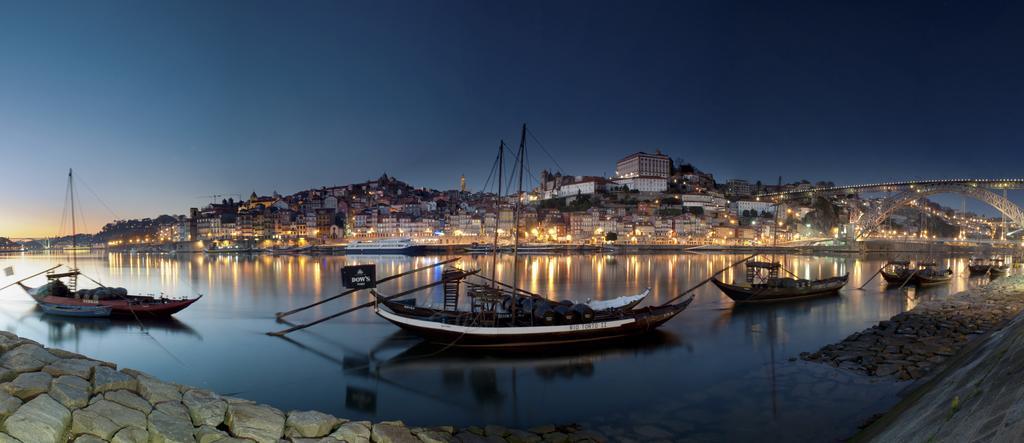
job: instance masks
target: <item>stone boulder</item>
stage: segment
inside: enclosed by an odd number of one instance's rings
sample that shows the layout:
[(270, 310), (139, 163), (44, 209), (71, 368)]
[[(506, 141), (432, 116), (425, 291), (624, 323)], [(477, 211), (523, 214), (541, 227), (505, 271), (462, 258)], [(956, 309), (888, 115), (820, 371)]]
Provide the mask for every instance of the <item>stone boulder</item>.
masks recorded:
[(216, 394), (208, 391), (198, 390), (193, 389), (185, 392), (182, 397), (182, 402), (188, 409), (192, 422), (196, 426), (208, 425), (212, 427), (216, 427), (223, 423), (227, 409), (228, 403)]
[(125, 427), (116, 433), (110, 443), (147, 443), (150, 441), (148, 432), (147, 430), (135, 427)]
[(3, 391), (0, 391), (0, 421), (12, 415), (23, 403), (20, 399), (9, 394)]
[(371, 439), (373, 442), (386, 443), (420, 443), (420, 440), (411, 433), (408, 428), (398, 423), (393, 423), (384, 422), (373, 425), (371, 432)]
[(129, 426), (134, 426), (143, 429), (147, 428), (147, 422), (146, 415), (134, 409), (129, 408), (120, 404), (102, 398), (83, 409), (94, 412), (109, 419), (120, 427)]
[(131, 391), (137, 391), (138, 381), (134, 378), (128, 375), (105, 366), (94, 366), (92, 381), (93, 387), (93, 392), (97, 394), (109, 391), (124, 389)]
[(275, 442), (283, 436), (285, 421), (284, 415), (278, 410), (269, 406), (245, 403), (229, 403), (227, 410), (225, 422), (233, 436), (252, 439), (258, 442)]
[(50, 389), (49, 395), (69, 409), (75, 409), (85, 407), (88, 403), (90, 399), (90, 395), (89, 391), (91, 387), (88, 381), (77, 376), (65, 375), (53, 379)]
[(121, 427), (109, 419), (93, 411), (82, 409), (73, 411), (72, 415), (71, 434), (90, 434), (101, 438), (105, 440), (110, 440)]
[(111, 401), (141, 412), (148, 415), (152, 411), (153, 407), (149, 402), (131, 391), (125, 390), (118, 390), (114, 391), (109, 391), (104, 394), (104, 398)]
[(73, 375), (85, 379), (89, 379), (93, 368), (100, 364), (95, 361), (84, 359), (59, 359), (45, 367), (41, 370), (55, 377), (65, 375)]
[(339, 440), (351, 443), (366, 443), (370, 441), (371, 435), (371, 422), (361, 421), (359, 422), (351, 422), (345, 423), (338, 427), (335, 431), (331, 433), (329, 437)]
[(29, 400), (49, 390), (52, 378), (49, 374), (42, 372), (29, 372), (19, 374), (14, 380), (3, 385), (6, 392), (25, 401)]
[(338, 419), (331, 415), (316, 411), (290, 411), (286, 420), (286, 434), (292, 437), (323, 437), (328, 435), (339, 421)]
[(9, 435), (24, 442), (45, 443), (56, 443), (64, 441), (67, 429), (71, 420), (71, 414), (69, 410), (46, 394), (41, 394), (22, 406), (12, 415), (6, 419), (3, 425)]
[(150, 377), (142, 376), (137, 378), (138, 382), (138, 393), (150, 403), (155, 405), (162, 402), (169, 401), (181, 401), (181, 394), (176, 385), (164, 382)]
[(151, 443), (191, 443), (195, 441), (192, 424), (186, 415), (182, 416), (175, 414), (170, 414), (158, 409), (151, 412), (148, 418), (148, 430)]
[(222, 440), (229, 437), (228, 434), (213, 427), (208, 425), (202, 425), (194, 430), (195, 439), (197, 443), (211, 443)]
[(181, 402), (168, 401), (156, 404), (155, 409), (183, 420), (191, 423), (191, 419), (187, 408)]
[(38, 371), (47, 365), (56, 361), (58, 359), (40, 346), (36, 344), (22, 344), (7, 352), (0, 356), (0, 365), (16, 372), (33, 372)]
[(18, 374), (18, 372), (4, 367), (0, 367), (0, 383), (7, 382), (14, 380)]

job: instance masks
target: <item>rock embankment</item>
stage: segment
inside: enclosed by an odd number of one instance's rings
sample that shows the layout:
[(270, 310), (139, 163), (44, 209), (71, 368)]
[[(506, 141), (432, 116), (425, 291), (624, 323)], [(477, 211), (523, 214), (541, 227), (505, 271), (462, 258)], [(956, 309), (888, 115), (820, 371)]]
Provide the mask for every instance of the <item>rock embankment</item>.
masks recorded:
[(827, 345), (814, 353), (803, 353), (799, 356), (805, 360), (823, 363), (871, 376), (894, 377), (902, 381), (921, 378), (962, 348), (970, 338), (999, 328), (1024, 309), (1024, 278), (1017, 276), (993, 281), (987, 286), (951, 296), (947, 299), (924, 302), (909, 311), (899, 314), (868, 329), (852, 334), (839, 343)]
[(855, 441), (905, 442), (1020, 442), (1024, 433), (1024, 384), (1020, 384), (1020, 374), (1024, 364), (1024, 316), (1018, 316), (1002, 329), (978, 341), (946, 364), (927, 381), (918, 386), (888, 413), (855, 437)]
[(575, 426), (545, 426), (526, 431), (494, 426), (459, 429), (449, 426), (427, 427), (409, 427), (399, 421), (371, 422), (351, 421), (316, 411), (281, 411), (273, 407), (196, 388), (163, 381), (142, 372), (130, 369), (118, 370), (116, 365), (58, 349), (44, 347), (37, 343), (0, 330), (0, 442), (46, 443), (50, 442), (187, 443), (279, 442), (420, 443), (463, 442), (526, 443), (549, 442), (603, 442), (603, 437)]

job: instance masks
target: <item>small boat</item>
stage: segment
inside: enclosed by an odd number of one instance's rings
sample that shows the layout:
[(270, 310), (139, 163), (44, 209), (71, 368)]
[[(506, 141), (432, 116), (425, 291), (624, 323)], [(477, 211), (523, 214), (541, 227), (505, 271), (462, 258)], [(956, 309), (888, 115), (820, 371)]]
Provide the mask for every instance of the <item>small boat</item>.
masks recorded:
[(747, 272), (746, 285), (724, 283), (716, 277), (711, 279), (713, 283), (737, 304), (763, 303), (799, 300), (824, 296), (835, 295), (848, 282), (848, 274), (821, 280), (812, 280), (778, 277), (778, 272), (782, 267), (780, 263), (774, 262), (746, 262)]
[(463, 249), (468, 253), (473, 254), (477, 254), (492, 253), (494, 250), (494, 246), (490, 244), (473, 243)]
[(992, 266), (989, 271), (989, 276), (1001, 276), (1007, 274), (1009, 270), (1009, 266), (1004, 263), (1003, 259), (999, 258), (992, 260)]
[(50, 282), (38, 287), (30, 287), (18, 282), (23, 289), (40, 304), (92, 307), (110, 307), (112, 315), (117, 316), (122, 315), (127, 316), (142, 315), (159, 317), (172, 315), (198, 301), (202, 296), (191, 298), (176, 299), (138, 295), (129, 295), (124, 288), (112, 288), (104, 287), (93, 289), (81, 289), (73, 292), (60, 278), (67, 277), (73, 280), (81, 273), (76, 270), (65, 273), (48, 275)]
[(45, 303), (37, 303), (45, 314), (71, 317), (92, 318), (104, 318), (111, 316), (112, 308), (109, 306), (92, 305), (88, 306), (63, 304)]
[(203, 251), (208, 254), (243, 254), (260, 252), (263, 250), (251, 248), (241, 248), (223, 247), (221, 248), (207, 248)]
[(952, 279), (953, 273), (951, 269), (938, 269), (937, 263), (919, 263), (918, 268), (913, 274), (913, 279), (915, 284), (920, 287), (934, 286), (947, 283)]
[(412, 301), (390, 301), (373, 291), (377, 301), (374, 307), (376, 314), (401, 328), (425, 338), (429, 341), (450, 347), (499, 349), (542, 347), (546, 350), (569, 349), (574, 344), (624, 338), (650, 332), (680, 313), (693, 301), (691, 297), (679, 303), (635, 309), (631, 299), (619, 309), (595, 310), (583, 303), (575, 304), (570, 301), (553, 302), (539, 297), (515, 297), (512, 292), (481, 285), (467, 284), (473, 307), (468, 311), (435, 309), (415, 306)]
[(349, 243), (344, 249), (345, 254), (390, 254), (411, 255), (424, 252), (426, 248), (424, 245), (415, 244), (411, 238), (386, 238), (382, 239), (362, 240)]
[(881, 275), (886, 282), (891, 285), (901, 285), (907, 283), (914, 271), (910, 267), (910, 262), (905, 260), (896, 260), (887, 262), (880, 272)]
[[(493, 275), (488, 284), (466, 283), (465, 294), (470, 299), (469, 310), (459, 309), (460, 286), (465, 279), (480, 272), (449, 269), (442, 272), (442, 281), (430, 285), (444, 284), (444, 309), (415, 307), (415, 303), (390, 301), (427, 286), (385, 297), (373, 290), (375, 313), (382, 318), (429, 341), (449, 347), (482, 348), (537, 348), (546, 351), (572, 351), (584, 342), (606, 342), (651, 332), (686, 309), (693, 300), (693, 296), (678, 302), (686, 293), (658, 306), (635, 307), (643, 298), (620, 299), (618, 309), (596, 310), (586, 304), (565, 300), (557, 302), (521, 290), (515, 286), (518, 281), (518, 257), (523, 254), (565, 251), (564, 245), (544, 244), (520, 245), (520, 229), (514, 229), (512, 285), (499, 283)], [(516, 162), (520, 185), (516, 195), (523, 195), (522, 180), (524, 169), (526, 127), (522, 127), (520, 147)], [(520, 226), (521, 199), (515, 198), (513, 209), (513, 226)], [(503, 170), (504, 143), (498, 153), (498, 171)], [(496, 204), (500, 205), (501, 191), (499, 178)], [(496, 253), (493, 258), (492, 271), (496, 268)], [(638, 296), (646, 297), (648, 290)]]
[(972, 276), (977, 276), (984, 275), (988, 274), (993, 266), (991, 260), (983, 258), (974, 258), (968, 266), (969, 274)]
[(553, 254), (566, 251), (565, 246), (557, 244), (531, 243), (533, 244), (523, 244), (515, 248), (515, 253), (522, 255), (549, 254)]
[[(203, 297), (176, 299), (137, 295), (129, 295), (126, 289), (101, 286), (94, 289), (78, 289), (78, 277), (82, 274), (78, 268), (76, 254), (71, 254), (72, 264), (67, 272), (54, 273), (54, 270), (63, 265), (58, 265), (29, 277), (19, 280), (14, 283), (21, 287), (41, 306), (60, 306), (64, 308), (54, 308), (54, 312), (71, 312), (73, 307), (83, 313), (88, 313), (90, 308), (102, 308), (109, 309), (109, 315), (130, 315), (169, 316), (187, 307)], [(78, 247), (76, 241), (74, 204), (75, 200), (72, 171), (69, 169), (67, 189), (71, 206), (72, 249)], [(23, 283), (26, 279), (46, 273), (48, 282), (38, 287), (29, 287)], [(89, 280), (99, 284), (96, 280), (85, 276)], [(67, 279), (67, 284), (61, 279)]]

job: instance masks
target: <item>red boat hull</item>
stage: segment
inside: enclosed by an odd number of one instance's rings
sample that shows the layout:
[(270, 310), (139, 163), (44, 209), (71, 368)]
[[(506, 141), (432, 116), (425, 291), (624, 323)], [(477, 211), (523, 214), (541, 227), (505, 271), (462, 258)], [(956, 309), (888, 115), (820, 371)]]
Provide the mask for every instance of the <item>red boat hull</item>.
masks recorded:
[(111, 306), (111, 315), (130, 316), (134, 315), (157, 316), (170, 316), (187, 307), (200, 298), (177, 300), (162, 298), (147, 298), (143, 300), (89, 300), (52, 296), (44, 296), (41, 301), (50, 303), (81, 306)]

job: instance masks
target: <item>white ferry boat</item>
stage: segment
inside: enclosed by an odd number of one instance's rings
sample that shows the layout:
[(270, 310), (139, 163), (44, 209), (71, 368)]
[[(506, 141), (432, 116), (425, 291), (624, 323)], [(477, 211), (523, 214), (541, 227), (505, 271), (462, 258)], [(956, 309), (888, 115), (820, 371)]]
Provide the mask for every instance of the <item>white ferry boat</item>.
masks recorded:
[(416, 244), (409, 238), (389, 238), (385, 239), (378, 239), (355, 241), (347, 245), (345, 249), (345, 254), (397, 254), (410, 255), (424, 252), (426, 246)]

